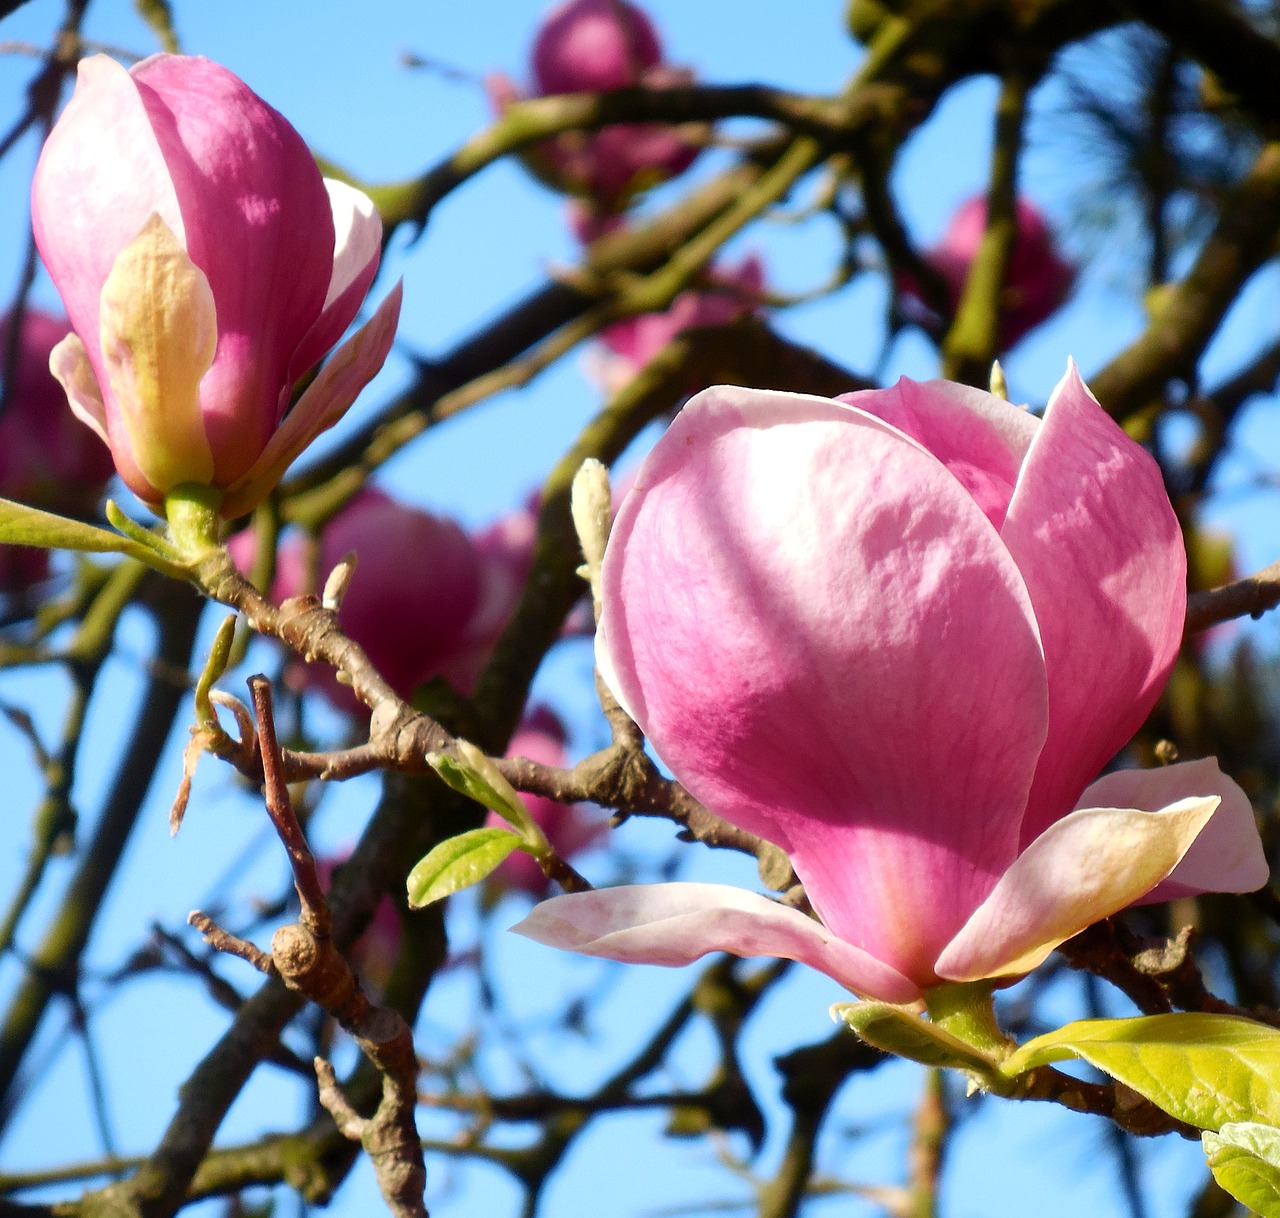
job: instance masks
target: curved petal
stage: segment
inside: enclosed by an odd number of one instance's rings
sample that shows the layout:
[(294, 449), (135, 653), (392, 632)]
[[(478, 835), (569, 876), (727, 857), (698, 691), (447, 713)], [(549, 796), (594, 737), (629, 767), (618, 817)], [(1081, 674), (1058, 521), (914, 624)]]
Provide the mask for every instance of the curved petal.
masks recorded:
[(540, 903), (511, 930), (536, 941), (575, 952), (630, 963), (645, 963), (673, 967), (683, 966), (711, 952), (722, 951), (742, 957), (768, 956), (798, 961), (819, 970), (857, 994), (898, 1004), (918, 1000), (921, 989), (891, 968), (835, 936), (818, 922), (763, 896), (728, 886), (696, 883), (665, 883), (619, 887), (566, 895)]
[(947, 467), (974, 499), (996, 529), (1002, 527), (1027, 450), (1042, 424), (1025, 410), (979, 389), (944, 381), (915, 382), (904, 377), (889, 390), (866, 390), (843, 395), (836, 399), (866, 411), (915, 439)]
[(932, 961), (1008, 866), (1045, 725), (1046, 699), (1041, 655), (1025, 590), (999, 537), (958, 481), (915, 442), (861, 410), (802, 395), (719, 387), (691, 399), (644, 463), (614, 525), (603, 566), (602, 673), (677, 777), (718, 815), (787, 849), (822, 920), (838, 935), (922, 983), (932, 981)]
[(1017, 859), (936, 962), (938, 976), (957, 981), (1020, 975), (1039, 965), (1060, 942), (1141, 898), (1172, 872), (1220, 803), (1218, 796), (1185, 799), (1154, 812), (1133, 809), (1093, 808), (1077, 810), (1052, 825)]
[(208, 484), (215, 469), (201, 414), (200, 386), (213, 358), (218, 335), (216, 310), (208, 281), (159, 215), (153, 213), (139, 234), (118, 255), (101, 293), (101, 351), (116, 411), (106, 411), (113, 452), (128, 451), (146, 484), (130, 487), (141, 497), (149, 485), (163, 494), (182, 483)]
[(289, 122), (228, 70), (203, 58), (157, 54), (134, 67), (130, 74), (163, 155), (179, 203), (190, 257), (208, 278), (218, 312), (218, 351), (201, 389), (202, 408), (217, 467), (217, 483), (225, 486), (244, 474), (261, 452), (288, 405), (279, 399), (295, 350), (322, 311), (334, 266), (334, 226), (329, 198), (309, 148)]
[(320, 360), (336, 344), (358, 312), (373, 282), (381, 256), (382, 221), (371, 199), (359, 190), (339, 181), (325, 178), (324, 183), (331, 203), (335, 233), (335, 244), (332, 274), (322, 312), (291, 358), (288, 381), (290, 386)]
[(84, 344), (73, 331), (60, 340), (50, 354), (49, 365), (50, 371), (64, 389), (71, 409), (76, 416), (99, 436), (104, 444), (109, 444), (106, 413), (101, 390), (97, 381)]
[(1185, 607), (1186, 560), (1181, 531), (1155, 462), (1104, 413), (1071, 364), (1051, 398), (1043, 423), (1029, 452), (1001, 534), (1030, 591), (1043, 642), (1050, 700), (1049, 729), (1023, 827), (1025, 845), (1076, 804), (1081, 792), (1138, 729), (1161, 691), (1180, 645)]
[(1217, 795), (1221, 800), (1219, 807), (1171, 875), (1142, 900), (1146, 903), (1209, 892), (1253, 892), (1268, 883), (1269, 870), (1251, 803), (1243, 790), (1220, 770), (1216, 758), (1207, 758), (1148, 770), (1122, 770), (1106, 775), (1087, 788), (1080, 802), (1082, 807), (1128, 807), (1152, 811), (1187, 797)]
[[(181, 243), (185, 238), (183, 219), (170, 175), (145, 108), (129, 73), (106, 54), (80, 60), (75, 92), (43, 147), (32, 183), (32, 222), (37, 246), (64, 303), (73, 328), (88, 340), (88, 352), (100, 385), (108, 381), (98, 350), (100, 293), (118, 253), (137, 235), (152, 212), (158, 213)], [(67, 206), (67, 199), (93, 198), (96, 207), (90, 222), (79, 209)]]
[(402, 283), (397, 283), (375, 312), (372, 318), (333, 354), (274, 434), (253, 466), (228, 489), (221, 511), (229, 519), (253, 509), (277, 483), (289, 465), (315, 437), (338, 421), (382, 365), (394, 340), (402, 297)]

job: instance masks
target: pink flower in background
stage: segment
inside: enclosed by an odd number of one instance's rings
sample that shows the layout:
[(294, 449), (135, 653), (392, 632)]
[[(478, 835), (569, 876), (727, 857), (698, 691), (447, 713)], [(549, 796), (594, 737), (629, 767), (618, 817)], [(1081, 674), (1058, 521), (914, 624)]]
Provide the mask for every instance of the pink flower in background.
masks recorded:
[[(597, 844), (608, 832), (608, 822), (599, 811), (580, 804), (567, 805), (546, 797), (526, 794), (522, 798), (558, 855), (567, 861)], [(555, 713), (545, 706), (538, 706), (528, 712), (513, 736), (506, 753), (510, 757), (524, 757), (542, 764), (562, 768), (568, 765), (565, 728)], [(523, 892), (537, 898), (546, 897), (551, 885), (536, 861), (527, 853), (517, 850), (507, 857), (492, 876), (492, 883), (501, 888)], [(494, 812), (486, 818), (486, 825), (501, 827), (507, 823)]]
[[(374, 665), (403, 698), (432, 677), (443, 676), (463, 692), (469, 692), (517, 603), (531, 560), (534, 531), (527, 508), (472, 538), (453, 520), (402, 503), (376, 488), (364, 488), (321, 530), (314, 572), (320, 585), (335, 565), (351, 550), (359, 556), (355, 573), (338, 615), (343, 629), (365, 649)], [(279, 547), (273, 596), (279, 600), (317, 589), (311, 586), (307, 548), (301, 537), (291, 536)], [(310, 665), (307, 679), (341, 710), (366, 714), (348, 687), (338, 684), (326, 666)], [(242, 571), (253, 566), (255, 538), (248, 531), (233, 538), (228, 546)]]
[(40, 251), (76, 331), (54, 350), (52, 365), (76, 413), (107, 442), (122, 478), (142, 501), (159, 510), (167, 493), (182, 483), (210, 486), (226, 494), (220, 510), (229, 518), (248, 512), (273, 487), (297, 453), (340, 417), (380, 366), (393, 340), (400, 290), (393, 290), (369, 324), (338, 350), (291, 410), (292, 386), (336, 344), (360, 307), (380, 260), (381, 223), (368, 198), (344, 184), (323, 180), (305, 143), (289, 123), (226, 69), (200, 58), (156, 54), (128, 71), (104, 55), (81, 60), (76, 91), (44, 146), (32, 185), (33, 226)]
[[(0, 421), (0, 496), (56, 513), (78, 517), (92, 515), (115, 469), (109, 452), (68, 410), (65, 395), (49, 370), (50, 353), (70, 330), (67, 322), (29, 307), (23, 314)], [(0, 545), (0, 591), (20, 592), (49, 576), (49, 551), (39, 547)], [(0, 361), (4, 360), (12, 334), (10, 317), (0, 320)]]
[[(1074, 284), (1076, 269), (1058, 253), (1052, 233), (1042, 213), (1026, 199), (1016, 201), (1018, 234), (1007, 271), (1001, 302), (999, 337), (1001, 350), (1013, 347), (1024, 335), (1048, 319), (1066, 302)], [(958, 208), (939, 244), (923, 256), (947, 284), (953, 309), (958, 305), (972, 261), (975, 257), (986, 227), (987, 203), (984, 196), (974, 196)], [(903, 283), (902, 287), (915, 320), (931, 328), (938, 322), (920, 298), (914, 283)]]
[[(692, 72), (665, 63), (656, 30), (643, 11), (626, 0), (570, 0), (553, 10), (543, 21), (531, 51), (533, 87), (528, 95), (502, 73), (492, 73), (485, 83), (496, 113), (520, 99), (566, 93), (606, 91), (637, 86), (664, 88), (692, 83)], [(594, 132), (566, 132), (529, 149), (525, 159), (531, 170), (551, 187), (588, 198), (606, 213), (621, 210), (632, 196), (687, 169), (702, 148), (679, 127), (655, 123), (613, 125)]]
[(625, 318), (606, 327), (600, 333), (599, 338), (609, 354), (597, 360), (592, 370), (605, 392), (615, 392), (628, 382), (647, 362), (680, 333), (693, 327), (723, 325), (759, 309), (765, 288), (765, 275), (762, 259), (753, 253), (735, 266), (723, 269), (711, 268), (706, 287), (691, 288), (679, 294), (667, 311)]
[(637, 84), (646, 72), (661, 65), (664, 56), (656, 30), (644, 10), (626, 0), (570, 0), (553, 9), (544, 20), (536, 36), (531, 55), (533, 79), (538, 95), (607, 91)]
[[(347, 951), (347, 959), (358, 974), (362, 982), (380, 992), (385, 986), (399, 953), (403, 938), (403, 930), (400, 919), (390, 896), (384, 896), (377, 905), (370, 921), (362, 935)], [(349, 848), (338, 854), (316, 860), (317, 873), (326, 892), (331, 888), (335, 871), (346, 864), (350, 853)]]
[(1146, 718), (1179, 650), (1185, 603), (1185, 560), (1180, 531), (1155, 464), (1098, 406), (1070, 366), (1041, 420), (982, 391), (937, 381), (852, 394), (841, 400), (720, 387), (694, 397), (654, 448), (618, 514), (605, 559), (597, 654), (602, 675), (678, 779), (713, 812), (787, 850), (821, 922), (748, 892), (702, 883), (626, 887), (558, 898), (537, 907), (519, 930), (541, 941), (615, 959), (680, 965), (712, 950), (803, 959), (861, 994), (906, 1003), (937, 982), (1021, 976), (1083, 927), (1135, 901), (1201, 891), (1251, 891), (1268, 872), (1248, 799), (1210, 760), (1108, 775), (1088, 786)]

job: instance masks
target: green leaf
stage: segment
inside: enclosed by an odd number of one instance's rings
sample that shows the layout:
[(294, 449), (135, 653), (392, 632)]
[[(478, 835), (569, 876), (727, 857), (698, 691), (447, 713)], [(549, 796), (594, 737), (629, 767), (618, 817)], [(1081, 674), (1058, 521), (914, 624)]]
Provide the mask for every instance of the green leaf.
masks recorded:
[(1217, 1134), (1207, 1131), (1202, 1136), (1202, 1142), (1210, 1168), (1219, 1185), (1235, 1199), (1264, 1218), (1280, 1218), (1280, 1130), (1268, 1125), (1249, 1122), (1226, 1123)]
[(1002, 1063), (1001, 1071), (1009, 1078), (1042, 1064), (1074, 1057), (1082, 1059), (1138, 1092), (1171, 1116), (1203, 1129), (1217, 1130), (1229, 1122), (1257, 1120), (1280, 1126), (1280, 1029), (1239, 1017), (1198, 1013), (1178, 1013), (1128, 1019), (1079, 1021), (1026, 1043)]
[(154, 547), (89, 524), (32, 508), (26, 505), (0, 498), (0, 542), (94, 553), (117, 553), (130, 556), (175, 577), (186, 578), (185, 568), (171, 561)]
[(407, 879), (408, 904), (412, 908), (420, 908), (479, 882), (489, 875), (520, 843), (520, 839), (505, 828), (483, 827), (468, 831), (440, 843), (415, 865)]
[(985, 1079), (996, 1074), (997, 1062), (936, 1024), (921, 1018), (904, 1007), (869, 1001), (834, 1005), (831, 1010), (834, 1017), (841, 1019), (866, 1043), (890, 1053), (930, 1066), (959, 1068), (973, 1072)]
[(531, 846), (551, 850), (544, 835), (518, 794), (489, 758), (467, 740), (457, 739), (451, 752), (432, 752), (425, 759), (449, 786), (495, 812), (519, 831), (521, 839)]
[(224, 619), (219, 627), (206, 664), (197, 682), (194, 695), (197, 720), (203, 725), (217, 724), (217, 719), (210, 700), (209, 693), (213, 686), (226, 670), (234, 637), (237, 615), (233, 614)]

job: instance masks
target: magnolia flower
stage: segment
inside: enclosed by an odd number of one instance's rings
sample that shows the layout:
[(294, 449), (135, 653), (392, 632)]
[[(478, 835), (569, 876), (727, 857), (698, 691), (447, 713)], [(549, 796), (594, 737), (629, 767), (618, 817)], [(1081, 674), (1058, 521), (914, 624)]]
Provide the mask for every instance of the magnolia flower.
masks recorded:
[(1031, 970), (1068, 936), (1136, 901), (1204, 891), (1250, 891), (1266, 881), (1267, 868), (1247, 797), (1211, 760), (1107, 775), (1088, 785), (1141, 724), (1158, 696), (1180, 644), (1185, 604), (1185, 558), (1178, 524), (1155, 464), (1099, 407), (1070, 365), (1041, 421), (996, 397), (957, 384), (909, 382), (836, 400), (720, 386), (692, 398), (647, 459), (620, 510), (605, 557), (597, 655), (602, 676), (677, 778), (713, 812), (787, 850), (820, 922), (755, 894), (714, 885), (665, 884), (568, 895), (538, 906), (518, 930), (538, 940), (609, 958), (679, 965), (712, 950), (804, 960), (859, 994), (907, 1003), (938, 982), (1013, 978)]
[[(114, 469), (108, 450), (66, 410), (65, 396), (49, 370), (50, 353), (69, 331), (68, 322), (29, 307), (23, 313), (5, 386), (3, 412), (0, 416), (0, 495), (41, 509), (81, 518), (93, 513)], [(43, 548), (5, 545), (0, 546), (0, 590), (12, 593), (23, 592), (49, 575), (49, 551)], [(9, 316), (0, 321), (0, 361), (14, 336)]]
[[(1053, 315), (1067, 300), (1074, 284), (1076, 269), (1058, 253), (1052, 233), (1042, 213), (1026, 199), (1019, 199), (1016, 204), (1017, 236), (1007, 268), (1004, 287), (1000, 297), (999, 342), (1001, 349), (1012, 348), (1023, 336)], [(985, 196), (975, 196), (959, 206), (939, 244), (924, 255), (925, 260), (940, 276), (947, 286), (953, 311), (958, 304), (986, 227), (987, 203)], [(901, 285), (911, 319), (929, 328), (937, 328), (937, 319), (919, 295), (916, 285), (907, 280)]]
[[(493, 72), (485, 83), (496, 113), (525, 96), (537, 97), (565, 93), (606, 91), (641, 85), (658, 89), (691, 83), (692, 72), (665, 63), (657, 33), (644, 11), (625, 0), (569, 0), (551, 11), (539, 29), (532, 51), (533, 92), (525, 94), (505, 75)], [(615, 124), (594, 132), (567, 132), (536, 145), (524, 157), (531, 170), (551, 187), (590, 198), (608, 213), (624, 207), (631, 196), (685, 170), (701, 151), (699, 143), (688, 140), (678, 127), (655, 123)]]
[[(608, 822), (598, 813), (581, 804), (566, 805), (549, 797), (525, 794), (523, 800), (557, 854), (568, 862), (597, 843), (608, 831)], [(508, 757), (524, 757), (541, 764), (563, 768), (567, 765), (565, 729), (558, 716), (546, 706), (537, 706), (526, 714), (511, 739), (507, 751)], [(492, 883), (497, 887), (526, 893), (536, 898), (546, 897), (551, 885), (537, 862), (526, 852), (518, 850), (508, 856), (493, 874)], [(491, 811), (486, 820), (487, 825), (505, 827), (506, 821)]]
[[(314, 589), (344, 556), (355, 551), (357, 566), (338, 613), (343, 630), (363, 647), (376, 668), (403, 698), (429, 679), (443, 676), (463, 692), (470, 691), (516, 605), (532, 558), (533, 518), (528, 508), (513, 514), (473, 538), (453, 520), (404, 504), (372, 487), (363, 489), (321, 530), (317, 552), (311, 555), (301, 536), (291, 534), (279, 548), (272, 595), (279, 601)], [(320, 690), (339, 710), (367, 714), (348, 686), (340, 685), (325, 665), (307, 665), (305, 682)], [(228, 548), (241, 571), (251, 571), (255, 554), (254, 534), (245, 532), (232, 537)]]
[[(378, 903), (368, 924), (358, 940), (347, 949), (346, 958), (359, 975), (362, 982), (379, 994), (383, 991), (399, 953), (403, 939), (403, 930), (400, 917), (390, 896), (385, 894)], [(316, 859), (317, 873), (327, 893), (331, 889), (335, 873), (338, 869), (347, 864), (351, 851), (347, 848), (333, 855)]]
[(592, 373), (606, 392), (615, 392), (632, 379), (641, 368), (679, 334), (693, 327), (725, 325), (759, 308), (765, 287), (764, 265), (759, 256), (752, 253), (737, 265), (723, 269), (711, 268), (706, 287), (688, 289), (678, 295), (667, 310), (624, 318), (604, 328), (598, 336), (606, 351), (596, 359)]
[(221, 513), (230, 519), (251, 509), (268, 493), (300, 450), (339, 418), (382, 364), (393, 338), (401, 294), (395, 288), (365, 327), (336, 352), (291, 410), (294, 383), (331, 349), (352, 321), (371, 283), (380, 257), (381, 223), (368, 198), (342, 183), (322, 180), (306, 145), (289, 123), (226, 69), (204, 59), (158, 54), (127, 70), (101, 54), (81, 61), (75, 93), (45, 144), (34, 176), (32, 201), (35, 239), (75, 330), (53, 352), (51, 364), (76, 414), (108, 444), (120, 475), (139, 498), (158, 510), (173, 489), (186, 483), (222, 492)]
[(661, 65), (664, 56), (656, 30), (644, 10), (626, 0), (570, 0), (551, 10), (538, 30), (532, 50), (531, 63), (534, 83), (539, 95), (613, 90), (635, 84), (645, 72)]

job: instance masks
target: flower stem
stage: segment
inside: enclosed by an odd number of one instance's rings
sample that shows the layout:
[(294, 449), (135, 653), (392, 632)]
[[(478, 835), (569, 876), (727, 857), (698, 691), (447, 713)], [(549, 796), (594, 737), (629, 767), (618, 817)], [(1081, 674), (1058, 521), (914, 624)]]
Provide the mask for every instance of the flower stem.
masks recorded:
[(172, 489), (165, 497), (165, 513), (173, 543), (183, 559), (195, 563), (219, 547), (221, 521), (218, 510), (224, 494), (217, 488), (195, 483), (184, 483)]
[(953, 1035), (997, 1060), (1003, 1059), (1018, 1046), (1000, 1030), (995, 1016), (992, 985), (983, 982), (951, 983), (944, 982), (925, 991), (925, 1003), (932, 1021)]

